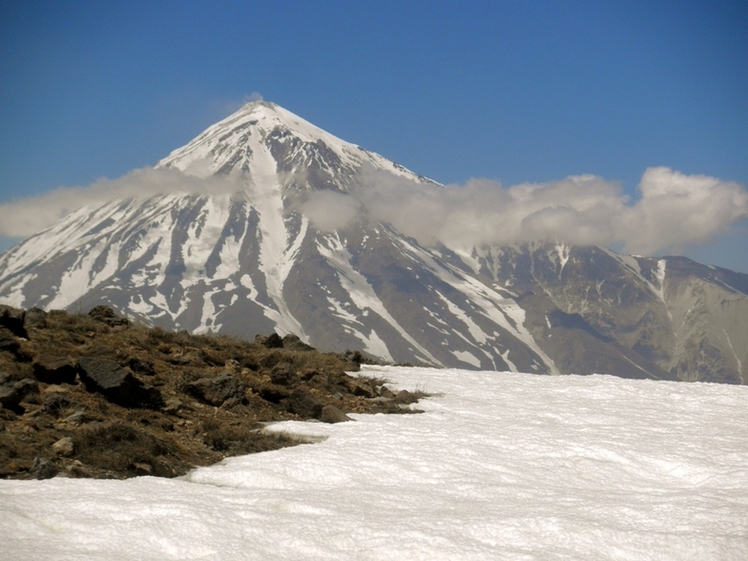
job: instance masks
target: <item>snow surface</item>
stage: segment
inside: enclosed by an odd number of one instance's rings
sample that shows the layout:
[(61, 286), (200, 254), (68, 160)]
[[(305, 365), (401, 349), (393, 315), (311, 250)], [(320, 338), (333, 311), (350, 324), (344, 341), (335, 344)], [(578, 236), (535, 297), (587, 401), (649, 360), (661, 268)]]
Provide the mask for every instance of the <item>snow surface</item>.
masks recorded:
[(388, 377), (396, 386), (438, 393), (420, 404), (424, 415), (356, 415), (356, 422), (333, 424), (286, 422), (271, 427), (316, 439), (317, 443), (227, 460), (214, 467), (198, 469), (179, 481), (146, 477), (123, 481), (55, 479), (44, 481), (0, 481), (0, 558), (11, 560), (169, 560), (173, 559), (386, 560), (396, 559), (453, 560), (748, 560), (748, 387), (628, 380), (605, 376), (547, 376), (451, 370), (368, 367), (366, 373)]

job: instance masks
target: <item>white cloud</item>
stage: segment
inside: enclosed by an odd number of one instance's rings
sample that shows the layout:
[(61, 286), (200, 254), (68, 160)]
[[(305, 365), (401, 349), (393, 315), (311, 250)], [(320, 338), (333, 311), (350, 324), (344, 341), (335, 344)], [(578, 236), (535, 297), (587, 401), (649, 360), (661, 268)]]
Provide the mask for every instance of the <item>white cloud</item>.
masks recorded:
[(346, 194), (330, 190), (311, 191), (303, 202), (299, 206), (300, 210), (307, 216), (315, 227), (319, 230), (328, 232), (337, 230), (346, 226), (359, 214), (361, 205), (358, 200)]
[(647, 254), (657, 252), (667, 248), (678, 248), (687, 245), (700, 245), (710, 242), (717, 234), (727, 231), (732, 223), (748, 216), (748, 192), (739, 184), (732, 182), (724, 182), (712, 177), (697, 175), (689, 176), (667, 168), (648, 168), (644, 174), (639, 187), (642, 197), (636, 204), (615, 217), (620, 239), (630, 251)]
[[(455, 249), (468, 249), (476, 245), (512, 243), (542, 239), (552, 239), (575, 244), (596, 244), (619, 247), (630, 253), (651, 254), (707, 244), (716, 236), (729, 230), (731, 225), (748, 217), (748, 193), (742, 185), (705, 176), (690, 176), (660, 166), (645, 170), (639, 187), (640, 197), (633, 203), (619, 185), (591, 175), (571, 176), (559, 181), (503, 187), (499, 182), (474, 178), (463, 185), (441, 185), (415, 182), (386, 172), (364, 169), (349, 194), (331, 191), (309, 191), (293, 207), (301, 210), (319, 230), (330, 231), (344, 227), (360, 215), (386, 222), (425, 245), (441, 243)], [(41, 196), (0, 204), (0, 236), (26, 237), (46, 228), (70, 212), (89, 204), (101, 204), (114, 199), (176, 193), (213, 194), (244, 191), (244, 178), (220, 176), (201, 177), (171, 169), (142, 168), (116, 180), (102, 179), (87, 187), (59, 188)], [(292, 178), (304, 184), (302, 176)], [(291, 179), (281, 178), (287, 186)]]
[(223, 176), (213, 176), (204, 178), (184, 173), (176, 169), (158, 168), (141, 168), (131, 172), (121, 178), (113, 180), (101, 179), (86, 187), (61, 187), (40, 196), (22, 199), (0, 204), (0, 236), (13, 237), (27, 237), (50, 226), (71, 212), (88, 205), (102, 204), (112, 200), (135, 197), (142, 198), (163, 194), (183, 193), (188, 194), (213, 194), (238, 192), (244, 190), (244, 184), (235, 178)]
[(592, 175), (572, 176), (559, 181), (537, 184), (523, 184), (505, 188), (499, 182), (481, 179), (471, 180), (464, 185), (446, 185), (420, 184), (369, 169), (362, 173), (359, 186), (353, 194), (373, 218), (390, 222), (399, 230), (429, 245), (439, 242), (456, 249), (468, 249), (476, 245), (512, 243), (542, 239), (554, 239), (576, 244), (617, 245), (630, 252), (648, 254), (708, 243), (718, 234), (729, 229), (730, 225), (748, 216), (748, 192), (739, 184), (705, 176), (689, 176), (667, 168), (647, 168), (639, 187), (641, 196), (634, 204), (622, 191), (620, 185)]

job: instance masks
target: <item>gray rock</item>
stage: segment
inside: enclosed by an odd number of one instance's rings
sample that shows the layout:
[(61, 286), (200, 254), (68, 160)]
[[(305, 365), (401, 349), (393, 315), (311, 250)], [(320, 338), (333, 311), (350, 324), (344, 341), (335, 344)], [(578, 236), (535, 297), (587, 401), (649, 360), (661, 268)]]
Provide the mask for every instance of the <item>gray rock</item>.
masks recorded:
[(149, 464), (144, 462), (137, 462), (133, 464), (136, 475), (141, 476), (148, 476), (152, 475), (153, 471), (153, 467)]
[(310, 380), (316, 376), (321, 375), (319, 371), (313, 368), (305, 368), (298, 374), (301, 380), (306, 381)]
[(290, 350), (306, 352), (315, 350), (313, 347), (305, 343), (296, 335), (292, 334), (288, 334), (282, 338), (283, 348)]
[(16, 339), (12, 335), (9, 330), (5, 329), (0, 329), (0, 351), (7, 351), (15, 354), (20, 350), (20, 345)]
[(163, 412), (170, 414), (176, 414), (185, 407), (183, 402), (175, 397), (167, 399), (163, 408)]
[(323, 406), (319, 399), (306, 390), (298, 387), (291, 395), (288, 399), (287, 406), (288, 411), (297, 415), (303, 418), (319, 418), (323, 409)]
[(129, 372), (120, 367), (116, 362), (105, 359), (90, 357), (82, 357), (78, 361), (80, 377), (88, 391), (102, 394), (107, 400), (122, 406), (134, 408), (139, 407), (153, 409), (157, 409), (163, 406), (163, 400), (157, 389), (146, 386)]
[(6, 305), (0, 305), (0, 326), (7, 329), (16, 336), (25, 338), (29, 337), (24, 325), (25, 321), (26, 313), (24, 310), (17, 309)]
[(317, 374), (310, 379), (309, 382), (310, 385), (320, 387), (324, 387), (328, 385), (329, 381), (328, 377), (322, 374)]
[(29, 395), (33, 393), (38, 393), (38, 383), (30, 378), (26, 378), (13, 383), (8, 382), (6, 377), (6, 383), (0, 386), (0, 404), (5, 408), (17, 412), (23, 412), (20, 409), (20, 403)]
[(78, 426), (84, 423), (87, 419), (85, 412), (86, 411), (80, 410), (64, 418), (64, 422), (74, 425)]
[(355, 384), (351, 392), (356, 396), (361, 397), (370, 398), (374, 397), (374, 393), (368, 388), (364, 386), (359, 384)]
[(418, 402), (418, 397), (407, 390), (402, 390), (397, 393), (395, 397), (395, 401), (399, 404), (409, 404)]
[(54, 453), (58, 456), (69, 456), (73, 454), (75, 449), (74, 443), (72, 437), (64, 437), (59, 440), (52, 445), (52, 449)]
[(53, 462), (47, 459), (39, 457), (36, 457), (33, 462), (29, 475), (33, 479), (41, 480), (46, 479), (50, 479), (56, 476), (59, 472), (59, 470)]
[(11, 385), (2, 385), (0, 388), (0, 405), (5, 408), (10, 409), (14, 408), (20, 403), (20, 399), (17, 395), (17, 393)]
[(347, 415), (341, 410), (337, 407), (333, 405), (325, 405), (322, 409), (319, 416), (319, 420), (323, 422), (332, 424), (342, 422), (354, 420)]
[(273, 333), (269, 336), (261, 335), (256, 335), (255, 342), (264, 346), (265, 347), (270, 349), (275, 348), (283, 348), (283, 340), (277, 333)]
[(199, 399), (213, 406), (220, 406), (230, 400), (240, 401), (244, 396), (245, 387), (243, 383), (239, 380), (230, 372), (224, 372), (215, 377), (208, 377), (199, 379), (186, 385), (187, 392)]
[(111, 308), (105, 305), (98, 305), (91, 309), (88, 315), (92, 318), (105, 324), (111, 327), (120, 326), (122, 325), (126, 326), (130, 324), (130, 321), (126, 318), (117, 316)]
[(382, 397), (390, 399), (394, 399), (395, 397), (395, 393), (385, 386), (381, 386), (379, 389), (379, 396)]

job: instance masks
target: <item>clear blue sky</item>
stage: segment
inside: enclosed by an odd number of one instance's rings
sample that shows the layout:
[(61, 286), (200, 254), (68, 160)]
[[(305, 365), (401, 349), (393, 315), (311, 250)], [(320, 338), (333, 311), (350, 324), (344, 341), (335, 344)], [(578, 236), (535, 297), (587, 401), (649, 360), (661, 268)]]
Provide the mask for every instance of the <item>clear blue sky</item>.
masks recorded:
[[(0, 203), (64, 186), (87, 185), (101, 177), (113, 178), (155, 162), (228, 113), (254, 91), (336, 135), (395, 160), (413, 170), (445, 183), (464, 182), (472, 176), (499, 179), (506, 185), (553, 180), (582, 173), (619, 181), (634, 198), (638, 182), (647, 166), (667, 166), (688, 174), (703, 174), (748, 185), (748, 2), (642, 2), (508, 1), (504, 2), (160, 1), (1, 1), (0, 6)], [(686, 252), (699, 260), (748, 271), (748, 224), (714, 247)]]

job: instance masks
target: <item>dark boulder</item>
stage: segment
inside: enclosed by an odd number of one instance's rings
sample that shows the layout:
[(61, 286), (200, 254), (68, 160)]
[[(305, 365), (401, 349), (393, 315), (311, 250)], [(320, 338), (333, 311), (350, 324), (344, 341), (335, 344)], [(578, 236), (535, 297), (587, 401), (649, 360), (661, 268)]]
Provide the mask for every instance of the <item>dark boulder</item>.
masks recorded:
[(260, 344), (269, 349), (278, 348), (283, 348), (283, 340), (276, 332), (268, 336), (262, 335), (257, 335), (255, 339), (256, 343)]
[(190, 383), (186, 384), (186, 391), (195, 397), (213, 406), (220, 406), (227, 402), (234, 403), (241, 401), (244, 396), (245, 387), (242, 382), (229, 372), (224, 372), (217, 376), (202, 378)]
[(297, 351), (314, 351), (315, 349), (309, 345), (301, 341), (301, 339), (296, 335), (292, 334), (288, 334), (282, 338), (282, 344), (283, 348), (290, 350)]
[(0, 327), (4, 327), (10, 331), (14, 336), (26, 338), (29, 336), (28, 335), (24, 325), (26, 314), (25, 310), (16, 309), (6, 305), (0, 305)]
[(0, 328), (0, 351), (6, 351), (15, 354), (17, 354), (20, 349), (20, 345), (19, 343), (8, 329), (4, 329)]
[(359, 383), (351, 383), (351, 393), (358, 397), (370, 398), (374, 397), (374, 392), (369, 388)]
[(153, 409), (157, 409), (163, 406), (163, 400), (157, 389), (146, 386), (129, 372), (120, 367), (116, 362), (106, 359), (91, 357), (83, 357), (78, 360), (78, 371), (87, 391), (100, 393), (109, 401), (125, 407), (135, 408), (139, 407)]
[(53, 462), (47, 459), (39, 457), (36, 457), (33, 462), (29, 475), (33, 479), (41, 480), (46, 479), (50, 479), (56, 476), (59, 472), (59, 470)]
[(117, 316), (113, 310), (109, 307), (104, 305), (98, 305), (91, 309), (88, 315), (95, 320), (106, 324), (111, 327), (130, 325), (130, 321), (126, 318)]
[(288, 411), (297, 415), (303, 418), (319, 418), (321, 414), (323, 407), (322, 403), (315, 396), (305, 389), (299, 388), (294, 391), (288, 399), (287, 406)]
[(41, 354), (36, 357), (32, 364), (34, 375), (39, 381), (48, 384), (74, 384), (77, 373), (77, 368), (66, 358), (48, 354)]
[(7, 375), (2, 377), (3, 382), (0, 386), (0, 404), (3, 408), (8, 409), (17, 413), (22, 413), (23, 409), (20, 407), (20, 403), (29, 395), (39, 392), (38, 385), (36, 381), (29, 378), (25, 378), (19, 381), (13, 382), (8, 381)]

